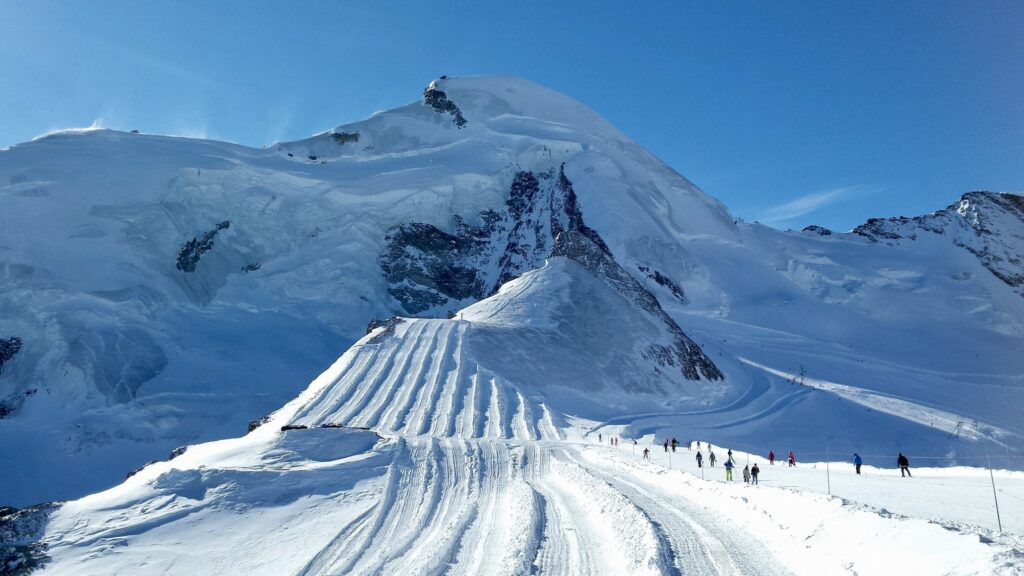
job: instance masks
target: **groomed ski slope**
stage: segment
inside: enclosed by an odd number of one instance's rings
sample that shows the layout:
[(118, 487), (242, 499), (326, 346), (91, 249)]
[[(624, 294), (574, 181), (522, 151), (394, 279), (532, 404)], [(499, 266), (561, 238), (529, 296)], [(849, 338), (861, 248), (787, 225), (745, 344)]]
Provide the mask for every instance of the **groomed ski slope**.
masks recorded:
[(628, 445), (613, 448), (562, 440), (512, 440), (412, 437), (377, 438), (370, 432), (340, 429), (312, 429), (269, 432), (200, 446), (172, 462), (154, 465), (119, 487), (66, 505), (54, 515), (47, 530), (52, 561), (43, 574), (616, 574), (890, 574), (903, 569), (920, 574), (1021, 574), (1024, 560), (1019, 535), (992, 540), (925, 520), (898, 516), (837, 498), (766, 486), (727, 485), (642, 460)]
[[(244, 438), (194, 445), (175, 459), (150, 465), (113, 489), (64, 504), (50, 516), (42, 541), (50, 558), (42, 574), (559, 574), (889, 574), (903, 569), (921, 574), (1024, 574), (1024, 537), (1018, 522), (1007, 527), (1016, 532), (1005, 536), (964, 522), (932, 522), (947, 503), (964, 498), (952, 473), (945, 488), (923, 483), (915, 519), (863, 503), (803, 491), (821, 480), (817, 469), (766, 470), (757, 489), (666, 468), (666, 455), (653, 445), (652, 461), (641, 460), (642, 445), (606, 446), (608, 436), (625, 428), (571, 416), (580, 389), (549, 361), (550, 390), (523, 380), (530, 372), (495, 369), (495, 359), (549, 344), (543, 334), (557, 330), (567, 301), (556, 285), (598, 290), (572, 262), (556, 259), (451, 320), (406, 319), (368, 334), (298, 396)], [(643, 324), (631, 325), (609, 307), (600, 312), (635, 340), (645, 335)], [(492, 331), (504, 331), (505, 350), (489, 350)], [(605, 386), (602, 397), (610, 403), (624, 392)], [(1020, 477), (1004, 488), (1024, 499)], [(514, 324), (517, 307), (529, 312), (529, 322)], [(607, 338), (606, 333), (582, 331), (576, 338)], [(596, 427), (603, 426), (604, 446), (596, 443)]]

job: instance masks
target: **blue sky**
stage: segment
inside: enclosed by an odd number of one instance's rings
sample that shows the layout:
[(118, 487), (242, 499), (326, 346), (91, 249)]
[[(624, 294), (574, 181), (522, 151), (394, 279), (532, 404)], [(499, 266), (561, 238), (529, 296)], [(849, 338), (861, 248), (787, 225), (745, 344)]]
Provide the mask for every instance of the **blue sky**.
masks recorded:
[(525, 77), (580, 99), (742, 217), (786, 228), (816, 223), (845, 230), (872, 216), (913, 215), (944, 207), (968, 190), (1024, 191), (1024, 2), (850, 2), (846, 3), (732, 2), (417, 2), (68, 2), (0, 0), (0, 148), (55, 129), (99, 124), (110, 128), (217, 138), (255, 146), (301, 137), (417, 99), (424, 85), (439, 75), (511, 74)]

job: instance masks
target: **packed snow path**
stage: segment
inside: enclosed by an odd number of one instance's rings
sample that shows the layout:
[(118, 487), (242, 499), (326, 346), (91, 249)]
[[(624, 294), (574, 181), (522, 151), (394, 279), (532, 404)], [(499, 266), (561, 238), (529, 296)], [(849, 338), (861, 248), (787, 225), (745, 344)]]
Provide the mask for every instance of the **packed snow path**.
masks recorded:
[(896, 517), (835, 498), (789, 490), (707, 481), (641, 458), (642, 445), (612, 447), (563, 440), (469, 439), (453, 437), (397, 436), (380, 439), (370, 432), (324, 428), (265, 433), (195, 448), (174, 461), (152, 466), (118, 488), (65, 505), (51, 520), (46, 539), (52, 559), (42, 573), (65, 574), (417, 574), (668, 574), (885, 574), (895, 567), (914, 567), (927, 574), (1019, 574), (1024, 553), (1012, 542), (992, 542), (924, 520)]
[(243, 438), (195, 445), (173, 459), (148, 466), (116, 488), (64, 504), (49, 517), (40, 542), (48, 559), (42, 573), (63, 574), (469, 574), (889, 574), (902, 568), (924, 574), (1022, 574), (1024, 540), (909, 518), (837, 498), (776, 487), (729, 484), (666, 468), (667, 454), (654, 445), (651, 462), (641, 459), (643, 445), (607, 446), (608, 427), (601, 445), (585, 433), (597, 423), (572, 419), (486, 367), (487, 357), (470, 340), (490, 329), (477, 315), (473, 321), (408, 319), (372, 333), (347, 352), (300, 395)]
[(399, 441), (393, 463), (389, 466), (379, 503), (356, 521), (346, 526), (298, 573), (311, 575), (340, 574), (781, 574), (788, 573), (758, 541), (707, 509), (657, 488), (585, 464), (577, 448), (564, 443), (414, 438)]

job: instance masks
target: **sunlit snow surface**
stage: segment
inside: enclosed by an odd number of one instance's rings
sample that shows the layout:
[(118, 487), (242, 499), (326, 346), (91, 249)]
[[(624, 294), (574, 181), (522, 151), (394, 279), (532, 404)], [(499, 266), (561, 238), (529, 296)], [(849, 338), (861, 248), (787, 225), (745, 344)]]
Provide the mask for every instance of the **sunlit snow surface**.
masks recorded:
[[(518, 573), (536, 568), (551, 573), (700, 572), (803, 572), (813, 561), (780, 559), (775, 537), (803, 539), (810, 533), (789, 519), (730, 536), (740, 514), (785, 517), (768, 502), (746, 501), (727, 519), (695, 509), (706, 505), (690, 491), (653, 492), (682, 479), (614, 457), (594, 463), (593, 433), (699, 439), (740, 447), (865, 454), (867, 463), (889, 466), (897, 450), (939, 465), (980, 465), (989, 451), (1000, 467), (1022, 468), (1024, 384), (1024, 299), (949, 235), (920, 230), (913, 238), (871, 240), (859, 235), (785, 232), (735, 221), (726, 209), (581, 105), (521, 79), (474, 78), (438, 82), (468, 121), (463, 129), (420, 102), (336, 129), (360, 140), (341, 143), (329, 134), (257, 150), (217, 142), (100, 131), (55, 134), (0, 153), (0, 337), (21, 336), (25, 347), (0, 373), (0, 399), (16, 398), (19, 410), (0, 421), (0, 505), (76, 497), (114, 485), (145, 460), (163, 459), (175, 445), (194, 445), (169, 463), (154, 464), (114, 489), (65, 504), (46, 528), (53, 573), (176, 572), (403, 572)], [(689, 381), (640, 359), (640, 344), (660, 338), (658, 323), (577, 263), (559, 257), (507, 284), (489, 300), (451, 302), (455, 319), (408, 319), (362, 339), (368, 319), (407, 315), (390, 295), (378, 261), (393, 225), (420, 221), (450, 231), (455, 215), (477, 224), (482, 210), (502, 208), (516, 171), (556, 171), (564, 164), (587, 224), (604, 239), (617, 263), (641, 282), (726, 375), (723, 381)], [(820, 498), (779, 493), (833, 523), (880, 522), (878, 543), (904, 527), (908, 555), (925, 541), (993, 566), (1007, 562), (1007, 540), (989, 545), (931, 524), (906, 522)], [(191, 274), (174, 267), (181, 246), (229, 220)], [(932, 519), (957, 479), (950, 489), (923, 492), (936, 506), (902, 509), (862, 494), (859, 501), (902, 514)], [(999, 217), (1003, 239), (1020, 252), (1023, 223)], [(195, 444), (240, 435), (247, 424), (296, 398), (245, 439)], [(361, 426), (378, 433), (328, 427), (280, 432), (285, 424)], [(682, 289), (680, 298), (640, 268), (667, 276)], [(715, 497), (735, 503), (729, 488), (710, 487)], [(836, 571), (857, 559), (828, 555)], [(348, 348), (331, 369), (303, 387)], [(424, 314), (445, 317), (445, 305)], [(974, 515), (950, 520), (980, 524)], [(847, 533), (823, 527), (835, 539)]]

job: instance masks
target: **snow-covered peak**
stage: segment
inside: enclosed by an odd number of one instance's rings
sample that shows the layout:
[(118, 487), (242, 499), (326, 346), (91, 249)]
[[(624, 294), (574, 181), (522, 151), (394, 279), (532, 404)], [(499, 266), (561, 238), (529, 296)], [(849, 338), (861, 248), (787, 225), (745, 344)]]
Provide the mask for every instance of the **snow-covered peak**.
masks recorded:
[(553, 131), (560, 125), (567, 131), (588, 133), (600, 138), (629, 142), (628, 138), (591, 109), (573, 98), (520, 77), (508, 76), (445, 77), (434, 81), (427, 88), (443, 91), (461, 110), (468, 124), (474, 122), (490, 125), (505, 126), (510, 118), (526, 118), (539, 122), (550, 123)]
[(874, 241), (896, 242), (904, 239), (917, 240), (920, 234), (934, 234), (948, 237), (953, 244), (972, 253), (998, 278), (1024, 295), (1024, 196), (1016, 194), (976, 191), (964, 194), (960, 200), (941, 210), (925, 215), (910, 218), (902, 217), (883, 219), (872, 219), (855, 229), (854, 233)]

